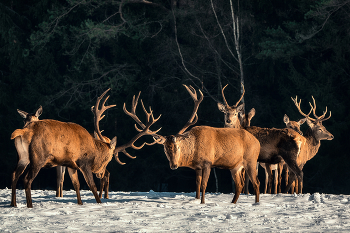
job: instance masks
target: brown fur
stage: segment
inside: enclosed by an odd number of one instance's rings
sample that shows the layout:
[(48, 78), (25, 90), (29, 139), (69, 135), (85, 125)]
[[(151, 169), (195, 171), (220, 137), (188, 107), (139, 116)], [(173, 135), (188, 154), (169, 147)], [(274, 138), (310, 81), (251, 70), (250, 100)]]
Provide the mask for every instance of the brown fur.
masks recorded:
[[(24, 179), (24, 184), (26, 192), (27, 206), (32, 208), (31, 191), (31, 184), (34, 179), (42, 167), (66, 166), (71, 169), (68, 170), (77, 193), (78, 204), (82, 204), (79, 192), (80, 187), (77, 177), (77, 169), (82, 172), (87, 183), (94, 194), (96, 201), (100, 203), (100, 199), (97, 194), (97, 190), (93, 180), (92, 173), (96, 174), (98, 178), (102, 177), (106, 168), (107, 164), (111, 161), (116, 143), (115, 137), (110, 144), (95, 139), (82, 127), (74, 123), (68, 123), (52, 120), (40, 120), (28, 124), (26, 128), (14, 130), (10, 138), (15, 140), (15, 145), (18, 152), (19, 156), (28, 156), (30, 163), (28, 171)], [(16, 206), (16, 183), (20, 175), (28, 164), (18, 164), (14, 173), (12, 183), (12, 197), (11, 206)]]
[[(264, 128), (254, 126), (250, 126), (250, 120), (254, 117), (255, 113), (254, 107), (247, 115), (242, 112), (237, 116), (234, 117), (240, 120), (233, 119), (229, 122), (238, 122), (240, 123), (234, 126), (236, 128), (242, 128), (246, 130), (256, 137), (260, 143), (261, 147), (259, 155), (258, 162), (270, 164), (276, 164), (281, 162), (284, 160), (295, 174), (297, 174), (298, 179), (303, 180), (303, 174), (301, 170), (297, 165), (297, 161), (299, 150), (300, 141), (305, 139), (292, 129), (286, 129)], [(269, 192), (271, 192), (273, 179), (272, 174), (269, 168)], [(228, 116), (225, 116), (225, 127), (232, 127), (232, 125), (228, 124), (226, 120)], [(248, 183), (248, 179), (246, 179), (246, 193), (247, 191)]]
[(260, 149), (260, 145), (256, 138), (246, 131), (241, 129), (221, 128), (215, 128), (207, 126), (196, 126), (183, 135), (169, 136), (165, 137), (164, 148), (166, 154), (171, 168), (176, 169), (179, 167), (187, 167), (196, 170), (196, 181), (197, 185), (196, 196), (199, 200), (200, 188), (202, 191), (201, 203), (205, 203), (205, 192), (210, 172), (212, 167), (216, 167), (230, 170), (236, 186), (236, 191), (232, 202), (236, 203), (243, 186), (243, 181), (241, 175), (242, 168), (246, 170), (253, 183), (256, 196), (256, 202), (259, 202), (259, 182), (257, 178), (257, 174), (255, 169)]

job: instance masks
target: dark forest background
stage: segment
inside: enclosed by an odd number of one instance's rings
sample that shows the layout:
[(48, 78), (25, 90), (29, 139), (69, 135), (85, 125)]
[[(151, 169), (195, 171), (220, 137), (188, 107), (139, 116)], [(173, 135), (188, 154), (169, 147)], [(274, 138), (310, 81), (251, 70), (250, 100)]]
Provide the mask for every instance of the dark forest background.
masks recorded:
[[(105, 89), (111, 88), (108, 104), (117, 104), (115, 108), (109, 110), (100, 125), (105, 135), (111, 138), (117, 135), (119, 144), (125, 143), (135, 135), (134, 121), (122, 111), (123, 102), (130, 109), (132, 97), (140, 91), (144, 103), (152, 107), (156, 116), (163, 115), (153, 128), (162, 127), (160, 134), (165, 135), (175, 134), (187, 121), (192, 111), (193, 101), (181, 84), (191, 85), (203, 91), (205, 97), (198, 110), (199, 120), (196, 125), (223, 127), (223, 114), (217, 109), (217, 101), (222, 102), (221, 89), (224, 85), (230, 84), (225, 90), (226, 98), (231, 105), (235, 104), (241, 95), (241, 79), (244, 79), (246, 112), (254, 106), (256, 113), (251, 125), (284, 128), (283, 117), (285, 113), (293, 120), (299, 120), (301, 116), (290, 98), (297, 96), (302, 99), (302, 109), (308, 113), (311, 96), (315, 97), (319, 116), (327, 107), (333, 116), (322, 124), (336, 137), (331, 141), (323, 141), (318, 154), (304, 166), (304, 192), (341, 193), (350, 194), (350, 183), (346, 177), (350, 177), (349, 129), (350, 61), (350, 1), (332, 0), (232, 0), (232, 8), (236, 18), (232, 18), (230, 0), (105, 0), (2, 0), (0, 4), (0, 156), (0, 188), (10, 187), (11, 175), (16, 163), (16, 150), (10, 136), (15, 129), (23, 127), (23, 121), (16, 109), (34, 113), (39, 106), (43, 106), (42, 119), (52, 119), (77, 123), (93, 132), (93, 117), (90, 108)], [(137, 151), (129, 149), (130, 154), (138, 157), (133, 160), (120, 153), (120, 159), (127, 164), (122, 167), (113, 159), (107, 167), (111, 174), (110, 189), (114, 191), (166, 191), (193, 192), (195, 188), (195, 172), (189, 168), (170, 169), (162, 146), (154, 145)], [(42, 169), (33, 184), (33, 189), (56, 189), (56, 169)], [(216, 169), (219, 192), (232, 192), (232, 183), (229, 171)], [(238, 42), (242, 68), (238, 64), (234, 36), (233, 21), (238, 22), (239, 35)], [(217, 191), (213, 171), (206, 191), (211, 192)], [(73, 188), (67, 174), (64, 189)], [(264, 184), (264, 174), (260, 168), (259, 180)], [(144, 120), (143, 113), (139, 107), (138, 115)], [(152, 138), (142, 138), (138, 144), (145, 140), (152, 142)], [(17, 188), (24, 188), (20, 179)], [(82, 188), (88, 188), (82, 178)]]

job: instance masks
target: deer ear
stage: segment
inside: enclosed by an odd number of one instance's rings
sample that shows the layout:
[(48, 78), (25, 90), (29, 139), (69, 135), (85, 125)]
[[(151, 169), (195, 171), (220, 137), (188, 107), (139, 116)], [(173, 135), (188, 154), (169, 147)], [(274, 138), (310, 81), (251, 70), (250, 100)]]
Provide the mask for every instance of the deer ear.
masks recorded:
[(298, 122), (299, 125), (302, 125), (304, 122), (305, 124), (306, 118), (303, 119), (300, 119)]
[(218, 105), (218, 109), (222, 112), (226, 112), (225, 105), (223, 105), (223, 104), (218, 102), (217, 105)]
[(288, 124), (289, 122), (289, 118), (285, 113), (283, 120), (285, 124)]
[(17, 112), (24, 118), (26, 118), (28, 114), (27, 112), (17, 109)]
[(110, 149), (112, 149), (113, 150), (116, 146), (117, 141), (117, 137), (116, 136), (111, 140), (110, 145)]
[(255, 109), (256, 108), (253, 108), (249, 111), (248, 116), (249, 121), (250, 120), (254, 117), (256, 112)]
[(36, 112), (35, 115), (37, 118), (42, 114), (43, 110), (43, 109), (41, 105)]
[(244, 103), (240, 105), (239, 105), (236, 110), (238, 112), (243, 112), (244, 110)]

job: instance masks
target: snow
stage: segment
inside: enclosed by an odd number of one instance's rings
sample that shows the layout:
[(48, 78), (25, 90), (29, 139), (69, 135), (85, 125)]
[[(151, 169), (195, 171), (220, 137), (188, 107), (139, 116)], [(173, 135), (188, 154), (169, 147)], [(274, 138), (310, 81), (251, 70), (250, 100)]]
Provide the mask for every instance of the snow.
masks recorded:
[(350, 231), (350, 195), (315, 194), (260, 194), (260, 203), (254, 204), (255, 196), (241, 194), (236, 205), (231, 203), (234, 194), (206, 193), (206, 204), (200, 204), (200, 201), (195, 199), (195, 193), (150, 192), (110, 192), (110, 199), (102, 199), (103, 204), (97, 204), (90, 190), (81, 190), (83, 205), (77, 205), (75, 191), (64, 191), (64, 198), (55, 198), (55, 191), (49, 190), (32, 190), (33, 208), (27, 208), (24, 190), (17, 190), (17, 208), (10, 207), (11, 195), (11, 189), (0, 189), (0, 232), (100, 232), (249, 232), (299, 232)]

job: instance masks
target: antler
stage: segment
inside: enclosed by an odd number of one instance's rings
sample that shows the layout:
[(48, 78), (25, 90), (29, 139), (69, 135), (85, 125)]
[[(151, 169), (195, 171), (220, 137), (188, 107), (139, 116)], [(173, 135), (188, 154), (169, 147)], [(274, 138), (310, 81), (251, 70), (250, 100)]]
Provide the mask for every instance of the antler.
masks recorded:
[(177, 133), (180, 134), (181, 134), (185, 132), (188, 127), (196, 123), (198, 119), (197, 112), (199, 106), (203, 99), (203, 94), (199, 89), (199, 98), (198, 100), (196, 91), (191, 85), (188, 87), (185, 85), (183, 85), (187, 90), (191, 96), (194, 102), (194, 108), (192, 114), (190, 118), (183, 128)]
[(298, 103), (298, 97), (296, 96), (294, 100), (292, 96), (291, 98), (297, 108), (301, 115), (305, 116), (305, 117), (310, 119), (310, 118), (309, 116), (313, 108), (312, 105), (310, 111), (308, 114), (303, 113), (300, 106), (301, 104), (301, 99)]
[(99, 121), (103, 119), (105, 115), (102, 115), (106, 110), (115, 106), (117, 105), (113, 105), (105, 106), (106, 101), (108, 100), (109, 96), (106, 97), (102, 104), (101, 109), (99, 109), (99, 105), (101, 100), (110, 89), (109, 87), (99, 98), (98, 96), (95, 106), (92, 106), (91, 109), (94, 115), (94, 123), (95, 131), (100, 139), (101, 141), (106, 142), (106, 141), (102, 135), (100, 130), (99, 127)]
[[(301, 99), (298, 103), (297, 97), (297, 95), (295, 99), (291, 98), (299, 111), (302, 115), (311, 120), (315, 122), (321, 122), (327, 120), (331, 117), (331, 111), (329, 117), (328, 117), (324, 119), (324, 118), (327, 112), (327, 107), (323, 114), (324, 115), (318, 116), (316, 114), (316, 105), (314, 97), (312, 95), (313, 102), (313, 106), (309, 101), (309, 103), (311, 107), (310, 112), (307, 114), (303, 113), (300, 108), (301, 103)], [(311, 112), (313, 112), (313, 114), (316, 119), (310, 117)]]
[(313, 103), (313, 107), (309, 101), (309, 103), (313, 110), (313, 114), (316, 119), (315, 120), (315, 121), (320, 122), (322, 122), (329, 119), (331, 116), (331, 110), (330, 113), (329, 117), (325, 118), (324, 118), (326, 115), (327, 111), (327, 107), (326, 105), (326, 109), (323, 114), (324, 115), (318, 116), (316, 114), (316, 105), (314, 97), (312, 95)]
[(135, 103), (135, 98), (133, 98), (132, 111), (132, 113), (128, 112), (125, 107), (125, 102), (124, 104), (124, 108), (123, 108), (125, 113), (130, 116), (142, 127), (142, 125), (144, 126), (142, 130), (138, 129), (137, 125), (135, 123), (135, 129), (140, 133), (135, 136), (127, 143), (121, 146), (116, 147), (114, 151), (114, 155), (116, 160), (122, 164), (126, 164), (121, 162), (120, 161), (118, 157), (118, 153), (121, 152), (131, 158), (137, 158), (132, 156), (124, 149), (130, 147), (137, 150), (141, 149), (147, 143), (145, 142), (140, 146), (135, 146), (134, 143), (141, 137), (145, 135), (157, 135), (157, 133), (161, 128), (155, 131), (151, 131), (150, 128), (155, 122), (159, 120), (160, 116), (156, 119), (154, 118), (152, 110), (150, 108), (150, 113), (149, 113), (144, 109), (145, 112), (147, 117), (146, 125), (143, 124), (138, 118), (135, 113), (138, 97), (139, 99), (140, 92), (137, 98)]
[[(243, 92), (240, 98), (235, 105), (231, 106), (236, 108), (243, 98), (243, 97), (245, 93), (245, 89), (243, 83), (241, 83), (243, 90)], [(229, 85), (227, 83), (224, 88), (222, 90), (222, 95), (224, 102), (226, 106), (226, 107), (230, 107), (227, 101), (226, 100), (224, 93), (224, 89)]]

